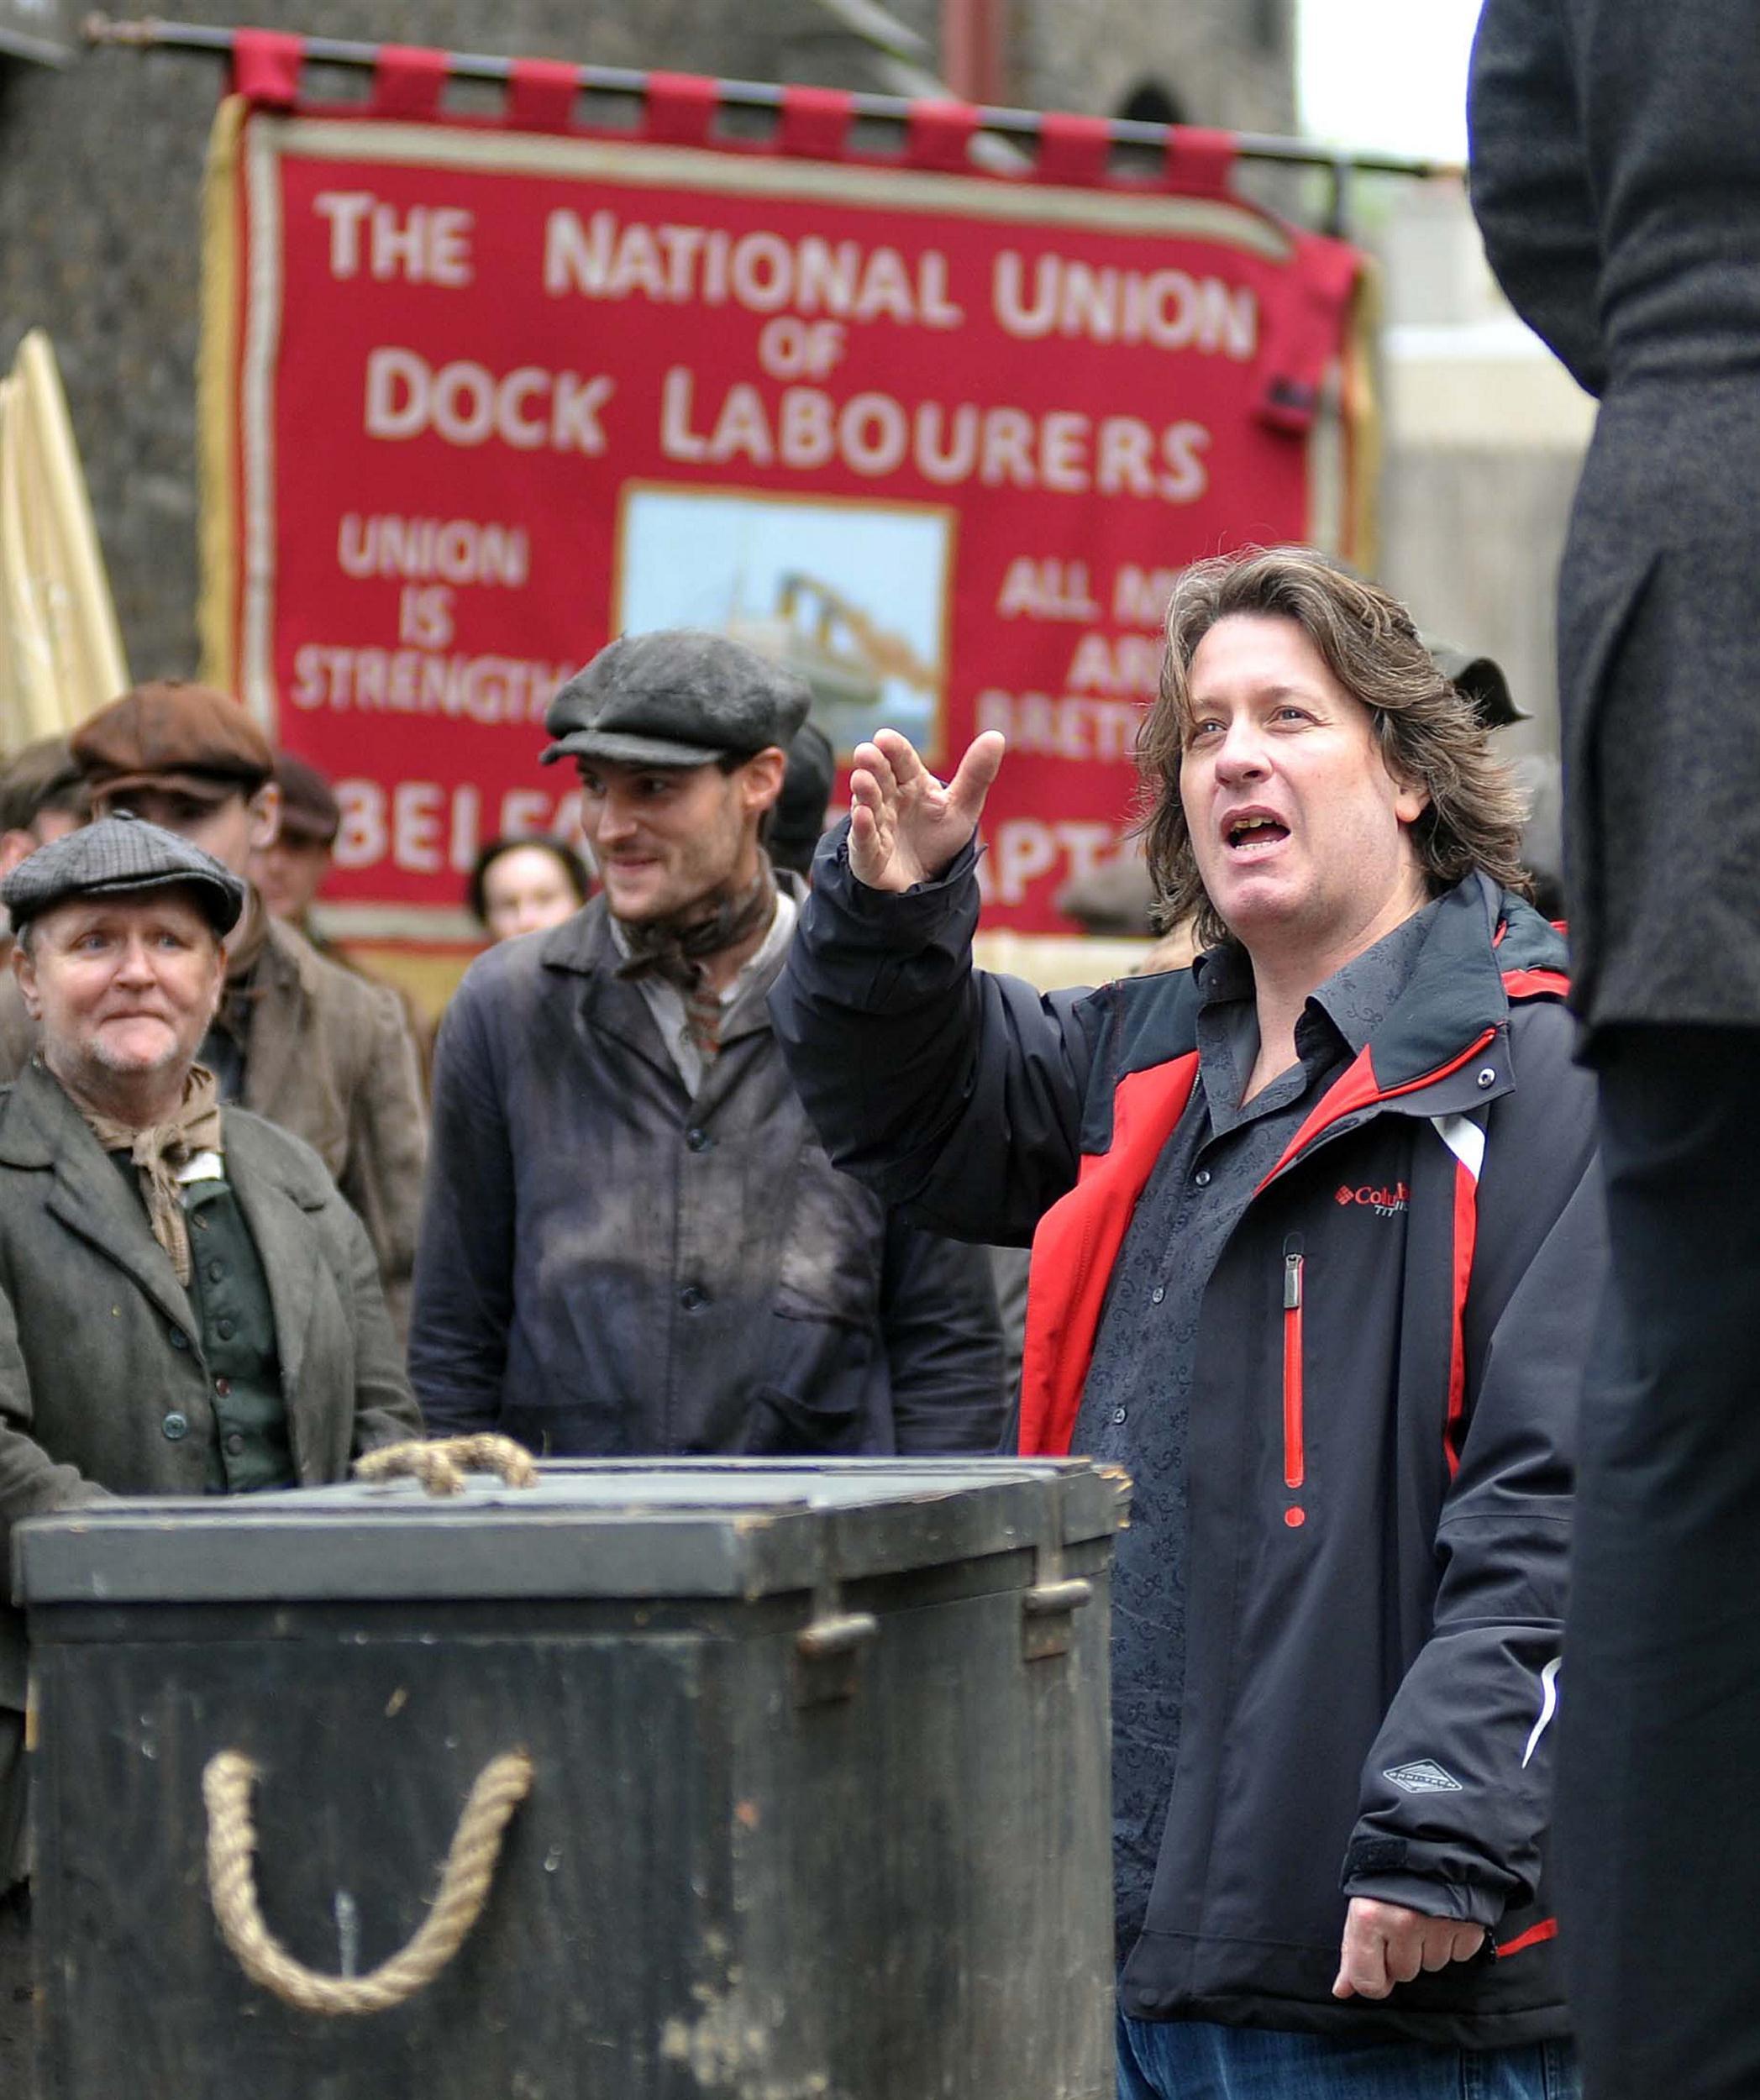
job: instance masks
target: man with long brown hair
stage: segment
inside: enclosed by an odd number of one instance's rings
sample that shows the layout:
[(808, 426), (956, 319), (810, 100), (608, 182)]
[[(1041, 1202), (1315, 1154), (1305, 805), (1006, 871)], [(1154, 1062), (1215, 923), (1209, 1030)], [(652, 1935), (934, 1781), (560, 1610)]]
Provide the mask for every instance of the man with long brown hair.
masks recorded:
[(1141, 741), (1149, 859), (1165, 914), (1196, 913), (1202, 953), (1191, 970), (1051, 997), (970, 969), (977, 824), (1002, 742), (980, 737), (944, 787), (891, 732), (858, 751), (848, 830), (827, 841), (774, 1009), (801, 1092), (835, 1161), (936, 1230), (1035, 1246), (1020, 1435), (1025, 1452), (1086, 1453), (1123, 1465), (1137, 1485), (1114, 1575), (1114, 1798), (1121, 2100), (1244, 2100), (1295, 2092), (1355, 2100), (1564, 2094), (1575, 2090), (1543, 1872), (1575, 1397), (1604, 1258), (1589, 1082), (1571, 1066), (1562, 941), (1521, 896), (1519, 801), (1468, 701), (1440, 674), (1400, 606), (1307, 549), (1278, 549), (1195, 564), (1174, 591), (1162, 691)]

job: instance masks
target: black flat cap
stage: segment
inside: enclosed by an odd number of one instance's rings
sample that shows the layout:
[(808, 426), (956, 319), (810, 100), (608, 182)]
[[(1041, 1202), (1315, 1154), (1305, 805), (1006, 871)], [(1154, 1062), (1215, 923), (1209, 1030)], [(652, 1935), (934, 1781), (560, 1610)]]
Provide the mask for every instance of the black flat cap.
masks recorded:
[(824, 830), (826, 813), (836, 776), (836, 755), (828, 738), (810, 720), (801, 725), (790, 748), (783, 785), (771, 815), (764, 840), (773, 864), (807, 876), (817, 845)]
[(1427, 634), (1419, 638), (1443, 675), (1466, 696), (1485, 728), (1495, 729), (1531, 718), (1531, 712), (1516, 702), (1503, 669), (1495, 659), (1486, 654), (1473, 653)]
[(224, 936), (237, 922), (244, 908), (246, 885), (219, 861), (176, 834), (125, 812), (99, 820), (39, 848), (20, 863), (0, 885), (0, 897), (16, 927), (63, 904), (91, 896), (142, 892), (176, 885), (189, 885), (217, 933)]
[(747, 757), (771, 746), (787, 750), (810, 710), (811, 693), (804, 680), (738, 641), (707, 631), (675, 629), (627, 636), (610, 644), (559, 690), (546, 711), (546, 727), (556, 740), (541, 755), (546, 764), (564, 757), (595, 758), (626, 764), (690, 768), (728, 756)]

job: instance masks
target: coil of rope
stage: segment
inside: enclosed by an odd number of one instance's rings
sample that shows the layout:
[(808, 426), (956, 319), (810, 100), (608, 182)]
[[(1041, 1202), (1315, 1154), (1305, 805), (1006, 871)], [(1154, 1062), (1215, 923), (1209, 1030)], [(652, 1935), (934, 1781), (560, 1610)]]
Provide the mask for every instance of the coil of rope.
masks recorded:
[(382, 1446), (357, 1459), (354, 1469), (356, 1478), (375, 1483), (402, 1478), (415, 1478), (430, 1496), (444, 1497), (462, 1493), (468, 1473), (495, 1473), (507, 1485), (522, 1488), (536, 1485), (539, 1471), (530, 1453), (512, 1437), (488, 1433), (431, 1441), (411, 1440)]

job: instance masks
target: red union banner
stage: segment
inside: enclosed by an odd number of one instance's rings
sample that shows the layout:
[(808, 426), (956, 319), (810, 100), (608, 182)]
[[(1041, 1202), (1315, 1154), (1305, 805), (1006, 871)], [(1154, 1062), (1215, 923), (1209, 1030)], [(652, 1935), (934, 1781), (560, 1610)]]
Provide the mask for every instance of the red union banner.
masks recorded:
[(572, 127), (568, 68), (517, 67), (505, 122), (441, 118), (439, 55), (387, 52), (367, 106), (329, 111), (295, 103), (296, 40), (241, 38), (240, 88), (222, 109), (211, 160), (203, 391), (207, 673), (240, 693), (280, 740), (336, 780), (346, 813), (330, 895), (337, 930), (359, 937), (459, 937), (461, 877), (487, 837), (572, 827), (571, 779), (539, 765), (544, 707), (560, 680), (618, 633), (681, 624), (728, 631), (800, 669), (839, 752), (890, 722), (945, 763), (981, 727), (1002, 728), (1011, 748), (987, 815), (987, 924), (1052, 932), (1060, 884), (1113, 853), (1131, 818), (1132, 738), (1158, 673), (1160, 618), (1173, 573), (1192, 557), (1253, 541), (1307, 539), (1360, 556), (1365, 386), (1353, 325), (1359, 259), (1339, 244), (1297, 234), (1229, 195), (1227, 139), (1177, 133), (1160, 182), (1108, 181), (1103, 126), (1051, 118), (1030, 176), (969, 171), (970, 111), (922, 105), (895, 160), (849, 155), (848, 98), (788, 90), (775, 139), (764, 149), (712, 142), (713, 83), (657, 77), (637, 136)]

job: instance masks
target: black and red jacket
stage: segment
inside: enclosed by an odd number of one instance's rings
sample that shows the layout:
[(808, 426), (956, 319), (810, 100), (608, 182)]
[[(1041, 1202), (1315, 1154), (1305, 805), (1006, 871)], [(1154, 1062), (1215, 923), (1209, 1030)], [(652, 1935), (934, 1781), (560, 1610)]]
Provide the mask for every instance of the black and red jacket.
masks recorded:
[[(1403, 994), (1362, 1053), (1330, 1087), (1247, 1209), (1207, 1284), (1192, 1378), (1188, 1457), (1187, 1640), (1179, 1758), (1147, 1924), (1120, 1980), (1126, 2012), (1490, 2048), (1565, 2034), (1543, 1869), (1577, 1397), (1605, 1266), (1590, 1079), (1572, 1064), (1562, 939), (1531, 908), (1474, 876), (1444, 896)], [(892, 898), (856, 884), (836, 837), (827, 845), (773, 1011), (800, 1093), (833, 1160), (936, 1231), (1035, 1246), (1021, 1418), (1024, 1450), (1067, 1450), (1108, 1281), (1137, 1197), (1190, 1097), (1197, 1068), (1195, 984), (1185, 972), (1050, 997), (969, 967), (978, 895), (968, 853), (938, 883)], [(1348, 1898), (1361, 1893), (1486, 1925), (1488, 1952), (1370, 2002), (1331, 1998)]]

